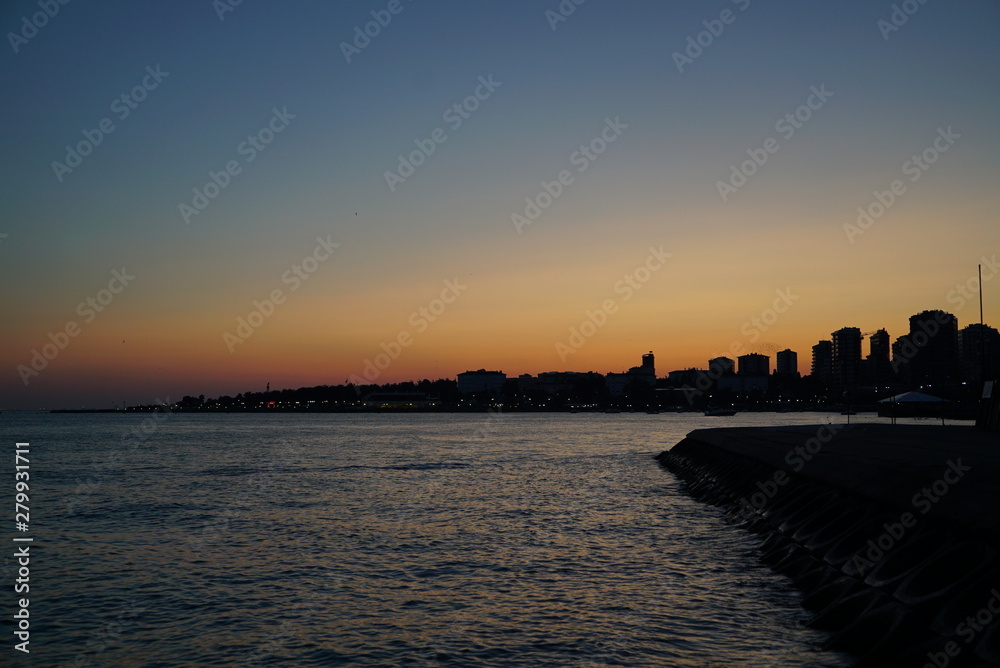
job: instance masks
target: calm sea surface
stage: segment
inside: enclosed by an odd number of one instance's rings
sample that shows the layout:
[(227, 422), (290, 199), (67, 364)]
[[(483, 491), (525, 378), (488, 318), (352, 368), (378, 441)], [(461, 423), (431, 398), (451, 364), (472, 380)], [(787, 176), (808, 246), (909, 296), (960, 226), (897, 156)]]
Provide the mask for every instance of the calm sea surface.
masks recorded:
[[(788, 581), (756, 563), (757, 538), (723, 523), (718, 509), (690, 499), (674, 477), (652, 459), (696, 427), (840, 422), (846, 418), (824, 414), (747, 414), (728, 419), (676, 414), (206, 415), (62, 415), (8, 411), (0, 415), (4, 447), (12, 453), (15, 441), (30, 441), (30, 529), (25, 534), (13, 530), (13, 455), (4, 458), (3, 637), (0, 664), (47, 666), (334, 666), (843, 666), (845, 657), (817, 650), (825, 635), (802, 627), (807, 617)], [(31, 536), (30, 619), (30, 657), (13, 650), (14, 536)]]

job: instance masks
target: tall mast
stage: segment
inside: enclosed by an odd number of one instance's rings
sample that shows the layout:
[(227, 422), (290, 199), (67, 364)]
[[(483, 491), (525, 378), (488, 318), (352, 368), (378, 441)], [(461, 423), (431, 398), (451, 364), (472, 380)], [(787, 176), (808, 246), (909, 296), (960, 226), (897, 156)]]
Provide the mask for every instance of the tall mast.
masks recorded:
[(983, 287), (981, 265), (980, 263), (978, 266), (979, 290), (980, 320), (981, 327), (980, 331), (981, 343), (981, 377), (985, 385), (989, 368), (987, 357), (986, 332), (984, 324), (983, 307)]

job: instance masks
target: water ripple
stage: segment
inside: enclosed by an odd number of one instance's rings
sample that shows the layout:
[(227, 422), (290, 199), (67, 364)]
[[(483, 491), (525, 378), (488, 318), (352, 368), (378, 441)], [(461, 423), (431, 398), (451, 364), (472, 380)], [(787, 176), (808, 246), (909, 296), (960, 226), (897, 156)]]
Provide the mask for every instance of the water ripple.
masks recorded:
[(32, 610), (36, 665), (177, 666), (181, 665), (404, 666), (802, 666), (847, 666), (844, 657), (818, 651), (823, 635), (800, 626), (806, 617), (787, 581), (759, 565), (753, 557), (758, 538), (726, 525), (715, 508), (692, 501), (651, 456), (702, 423), (676, 416), (512, 415), (491, 422), (485, 439), (483, 415), (170, 416), (150, 438), (149, 448), (121, 457), (115, 469), (99, 472), (131, 425), (129, 416), (35, 416), (30, 427), (49, 458), (32, 463), (33, 502), (54, 510), (73, 497), (73, 513), (40, 521)]

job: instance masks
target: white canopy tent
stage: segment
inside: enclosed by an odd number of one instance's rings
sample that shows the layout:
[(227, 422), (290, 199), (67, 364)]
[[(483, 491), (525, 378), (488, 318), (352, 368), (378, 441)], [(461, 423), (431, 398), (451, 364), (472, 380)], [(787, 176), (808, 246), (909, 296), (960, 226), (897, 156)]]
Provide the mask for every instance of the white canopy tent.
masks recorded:
[(887, 398), (879, 401), (881, 403), (893, 403), (916, 402), (947, 402), (948, 400), (937, 397), (920, 392), (910, 391)]
[[(879, 403), (889, 403), (893, 404), (902, 403), (950, 403), (950, 401), (942, 398), (915, 391), (910, 391), (880, 400)], [(892, 422), (895, 425), (895, 414), (893, 411)], [(941, 420), (944, 425), (944, 416), (942, 411)]]

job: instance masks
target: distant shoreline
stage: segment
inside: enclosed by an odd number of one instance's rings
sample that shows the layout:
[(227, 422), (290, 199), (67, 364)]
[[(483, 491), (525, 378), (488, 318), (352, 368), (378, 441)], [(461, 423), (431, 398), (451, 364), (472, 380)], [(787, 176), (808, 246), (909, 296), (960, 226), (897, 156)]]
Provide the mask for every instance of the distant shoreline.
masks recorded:
[[(451, 407), (361, 407), (339, 408), (293, 408), (289, 407), (202, 409), (171, 406), (138, 406), (128, 408), (124, 411), (120, 409), (39, 409), (31, 412), (44, 412), (52, 414), (127, 414), (174, 413), (204, 415), (241, 413), (254, 414), (374, 414), (385, 413), (400, 414), (411, 413), (470, 414), (493, 413), (497, 414), (528, 413), (548, 413), (571, 414), (581, 413), (602, 414), (620, 414), (624, 413), (657, 415), (662, 414), (701, 415), (705, 412), (699, 409), (664, 408), (653, 410), (642, 408), (516, 408), (483, 406), (455, 408)], [(769, 413), (776, 414), (823, 413), (841, 415), (843, 406), (814, 406), (800, 409), (776, 408), (738, 408), (736, 415)], [(854, 408), (852, 415), (878, 415), (879, 411), (875, 408)], [(707, 416), (717, 426), (726, 426), (725, 418)], [(945, 418), (951, 420), (974, 420), (975, 416), (968, 417), (956, 415)], [(929, 419), (940, 419), (936, 416), (923, 416)]]

